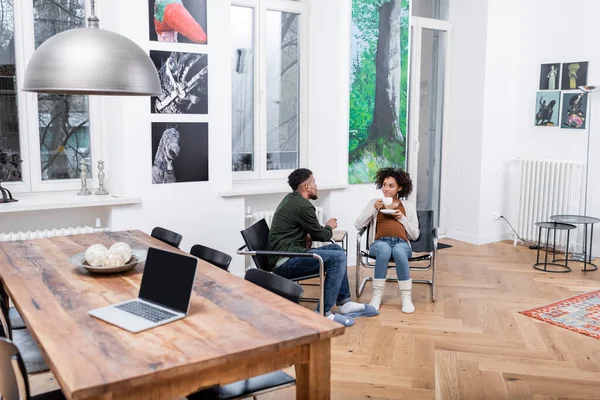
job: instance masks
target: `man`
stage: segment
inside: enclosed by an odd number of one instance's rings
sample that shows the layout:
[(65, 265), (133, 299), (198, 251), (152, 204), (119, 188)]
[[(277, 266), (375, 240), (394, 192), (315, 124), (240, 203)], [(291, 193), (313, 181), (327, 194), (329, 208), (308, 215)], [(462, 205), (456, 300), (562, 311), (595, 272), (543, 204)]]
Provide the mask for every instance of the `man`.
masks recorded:
[[(322, 257), (325, 266), (324, 301), (325, 315), (330, 319), (347, 326), (351, 326), (355, 323), (352, 317), (378, 315), (377, 311), (371, 306), (351, 301), (347, 272), (347, 261), (345, 253), (341, 247), (335, 244), (327, 245), (319, 248), (306, 250), (307, 233), (311, 240), (325, 242), (331, 240), (333, 233), (333, 229), (337, 228), (337, 220), (333, 218), (329, 219), (324, 227), (319, 224), (314, 207), (310, 201), (318, 199), (318, 192), (314, 177), (310, 170), (302, 168), (294, 171), (288, 176), (288, 182), (293, 191), (285, 197), (275, 211), (272, 221), (269, 239), (269, 250), (285, 252), (310, 252), (315, 253)], [(318, 260), (311, 258), (292, 258), (271, 256), (268, 261), (274, 273), (289, 279), (319, 273), (319, 265)], [(339, 314), (333, 314), (329, 311), (337, 303)]]

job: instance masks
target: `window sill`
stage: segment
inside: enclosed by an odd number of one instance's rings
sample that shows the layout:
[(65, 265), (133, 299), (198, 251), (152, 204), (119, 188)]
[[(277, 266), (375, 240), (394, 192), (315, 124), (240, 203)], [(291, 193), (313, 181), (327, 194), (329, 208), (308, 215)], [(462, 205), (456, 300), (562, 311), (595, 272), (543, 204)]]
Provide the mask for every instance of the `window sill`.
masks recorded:
[(114, 197), (113, 195), (99, 196), (95, 195), (85, 196), (77, 196), (76, 191), (71, 192), (58, 192), (18, 194), (13, 194), (14, 199), (15, 197), (19, 201), (5, 204), (0, 204), (0, 213), (9, 213), (48, 210), (77, 208), (92, 207), (107, 207), (137, 204), (141, 202), (140, 198), (132, 197)]
[[(284, 193), (292, 191), (287, 183), (274, 185), (264, 185), (258, 181), (251, 184), (243, 184), (245, 185), (234, 184), (234, 189), (220, 193), (220, 196), (224, 198), (260, 195)], [(343, 190), (349, 186), (346, 184), (332, 183), (330, 184), (318, 184), (318, 190), (320, 191)]]

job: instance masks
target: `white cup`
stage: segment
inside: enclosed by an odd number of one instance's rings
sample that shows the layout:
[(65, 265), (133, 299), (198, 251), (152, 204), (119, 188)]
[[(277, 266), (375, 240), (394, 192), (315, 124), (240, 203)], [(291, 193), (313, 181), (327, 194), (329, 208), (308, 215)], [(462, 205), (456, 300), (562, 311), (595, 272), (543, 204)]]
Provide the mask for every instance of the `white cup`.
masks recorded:
[(389, 206), (392, 205), (393, 201), (393, 198), (391, 197), (384, 197), (382, 200), (385, 206)]

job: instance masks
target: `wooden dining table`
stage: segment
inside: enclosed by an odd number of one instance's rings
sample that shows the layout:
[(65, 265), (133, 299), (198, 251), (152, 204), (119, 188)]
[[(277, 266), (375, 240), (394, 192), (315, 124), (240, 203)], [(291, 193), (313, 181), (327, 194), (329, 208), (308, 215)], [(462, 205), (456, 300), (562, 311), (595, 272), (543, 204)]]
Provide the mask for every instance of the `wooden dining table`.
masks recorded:
[(128, 272), (112, 275), (93, 274), (70, 263), (69, 257), (84, 251), (92, 244), (100, 243), (108, 247), (119, 241), (127, 243), (134, 249), (156, 248), (184, 253), (140, 231), (134, 230), (0, 243), (0, 276), (5, 287), (43, 353), (65, 396), (70, 399), (178, 399), (203, 388), (230, 383), (295, 365), (297, 399), (330, 399), (330, 343), (332, 338), (343, 334), (344, 327), (307, 309), (199, 259), (189, 314), (184, 319), (134, 334), (90, 316), (90, 310), (137, 297), (143, 270), (143, 262)]

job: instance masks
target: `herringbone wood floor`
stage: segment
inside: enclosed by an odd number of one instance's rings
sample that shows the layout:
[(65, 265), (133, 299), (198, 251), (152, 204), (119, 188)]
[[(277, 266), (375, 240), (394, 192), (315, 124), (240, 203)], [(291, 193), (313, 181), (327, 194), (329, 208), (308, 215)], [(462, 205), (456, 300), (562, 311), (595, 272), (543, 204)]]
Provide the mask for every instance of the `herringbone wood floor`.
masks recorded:
[[(600, 341), (523, 316), (518, 312), (577, 294), (600, 288), (600, 272), (582, 273), (579, 263), (572, 263), (573, 272), (566, 274), (552, 274), (539, 272), (531, 268), (536, 253), (525, 247), (514, 247), (508, 242), (477, 246), (454, 241), (445, 241), (455, 246), (438, 252), (438, 294), (436, 303), (431, 303), (427, 286), (416, 285), (413, 293), (417, 312), (411, 315), (401, 313), (397, 287), (388, 282), (380, 317), (358, 319), (355, 326), (347, 329), (346, 334), (333, 342), (332, 357), (332, 399), (600, 399)], [(54, 384), (49, 373), (31, 378), (34, 391), (46, 390)], [(260, 399), (294, 399), (294, 388), (266, 395)], [(370, 301), (370, 285), (360, 301)]]

